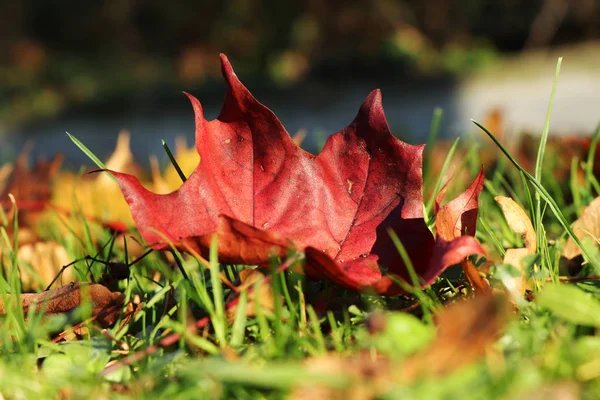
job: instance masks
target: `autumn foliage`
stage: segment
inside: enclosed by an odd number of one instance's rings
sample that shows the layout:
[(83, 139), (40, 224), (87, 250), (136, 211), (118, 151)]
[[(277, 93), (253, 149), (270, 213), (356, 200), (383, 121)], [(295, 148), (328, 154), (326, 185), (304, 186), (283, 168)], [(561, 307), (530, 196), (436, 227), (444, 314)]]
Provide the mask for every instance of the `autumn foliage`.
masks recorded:
[(388, 232), (394, 231), (404, 246), (417, 273), (425, 284), (431, 283), (444, 269), (473, 254), (482, 254), (483, 250), (471, 235), (475, 232), (478, 196), (482, 189), (483, 177), (481, 173), (465, 193), (438, 210), (438, 238), (434, 238), (423, 219), (422, 180), (422, 154), (424, 146), (415, 146), (402, 142), (391, 134), (383, 111), (380, 90), (375, 90), (367, 97), (353, 122), (341, 131), (329, 137), (321, 153), (315, 156), (297, 146), (275, 115), (255, 99), (237, 77), (226, 57), (221, 55), (222, 69), (227, 86), (225, 101), (218, 119), (206, 121), (200, 101), (188, 94), (195, 112), (196, 130), (196, 147), (201, 159), (195, 171), (179, 189), (169, 194), (161, 195), (148, 191), (131, 175), (113, 172), (131, 209), (134, 220), (143, 238), (155, 249), (165, 249), (172, 243), (182, 250), (206, 254), (213, 235), (218, 237), (220, 261), (228, 263), (261, 264), (274, 255), (285, 256), (290, 247), (306, 253), (306, 273), (313, 278), (328, 279), (353, 289), (370, 287), (383, 294), (393, 294), (402, 291), (392, 280), (391, 274), (408, 281), (409, 274)]

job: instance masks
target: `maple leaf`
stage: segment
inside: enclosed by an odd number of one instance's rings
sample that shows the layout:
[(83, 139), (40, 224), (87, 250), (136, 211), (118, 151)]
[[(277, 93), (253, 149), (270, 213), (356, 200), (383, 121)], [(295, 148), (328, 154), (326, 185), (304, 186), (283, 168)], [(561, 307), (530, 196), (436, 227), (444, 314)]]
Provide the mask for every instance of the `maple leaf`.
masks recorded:
[[(390, 276), (382, 273), (382, 268), (407, 280), (408, 273), (389, 235), (390, 228), (398, 235), (424, 284), (430, 283), (446, 268), (475, 253), (485, 254), (472, 236), (434, 238), (423, 219), (422, 182), (422, 154), (424, 145), (415, 146), (402, 142), (391, 134), (382, 107), (380, 90), (375, 90), (367, 97), (354, 120), (348, 127), (329, 137), (321, 153), (315, 156), (297, 146), (272, 111), (256, 100), (238, 79), (226, 57), (221, 55), (222, 71), (227, 84), (226, 97), (220, 115), (213, 121), (206, 121), (200, 101), (188, 94), (195, 113), (196, 129), (196, 148), (201, 160), (197, 168), (179, 189), (169, 194), (161, 195), (148, 191), (131, 175), (113, 172), (130, 207), (135, 222), (143, 238), (156, 250), (165, 249), (172, 243), (182, 250), (206, 255), (213, 235), (219, 238), (219, 261), (227, 263), (259, 264), (267, 261), (272, 254), (284, 256), (291, 246), (306, 252), (306, 274), (317, 279), (325, 278), (354, 289), (373, 287), (378, 293), (389, 294), (402, 292)], [(477, 198), (482, 187), (483, 177), (481, 173), (467, 197), (475, 199), (475, 207), (442, 207), (440, 222), (458, 224), (466, 215), (476, 215)], [(468, 234), (474, 234), (474, 223)]]

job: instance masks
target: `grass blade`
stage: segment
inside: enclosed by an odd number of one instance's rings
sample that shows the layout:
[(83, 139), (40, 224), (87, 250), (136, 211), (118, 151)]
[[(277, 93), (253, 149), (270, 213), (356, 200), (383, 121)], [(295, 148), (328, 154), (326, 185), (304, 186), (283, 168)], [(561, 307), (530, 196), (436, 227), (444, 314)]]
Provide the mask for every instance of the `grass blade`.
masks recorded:
[[(550, 118), (558, 81), (562, 61), (562, 57), (560, 57), (557, 62), (555, 76), (547, 111), (544, 125), (537, 154), (535, 172), (535, 179), (540, 182), (542, 181), (542, 176), (543, 160), (545, 152), (549, 130)], [(541, 198), (538, 191), (535, 196), (536, 202), (535, 229), (538, 233), (537, 237), (538, 243), (537, 242), (538, 251), (541, 250), (541, 243), (545, 238), (539, 234), (541, 231), (542, 217)]]
[(434, 148), (434, 144), (438, 138), (441, 122), (443, 115), (443, 111), (440, 107), (436, 107), (434, 110), (427, 142), (425, 149), (423, 170), (426, 176), (423, 178), (426, 182), (425, 178), (429, 176), (431, 172), (430, 170), (431, 158), (432, 153)]
[(447, 155), (443, 165), (431, 196), (426, 206), (427, 217), (428, 225), (430, 225), (433, 217), (429, 217), (432, 213), (434, 201), (442, 185), (442, 181), (445, 174), (449, 166), (459, 142), (461, 138), (457, 138), (452, 145)]
[(161, 140), (162, 145), (169, 158), (169, 159), (179, 176), (182, 180), (185, 183), (187, 179), (185, 175), (178, 164), (175, 158), (170, 149), (164, 140)]
[[(86, 146), (78, 139), (72, 135), (68, 132), (66, 132), (67, 135), (74, 144), (85, 154), (93, 161), (96, 166), (101, 169), (106, 170), (106, 165)], [(109, 174), (114, 181), (117, 182), (115, 177), (109, 173)]]
[(226, 346), (226, 322), (224, 300), (223, 291), (220, 274), (218, 259), (218, 241), (216, 236), (214, 236), (209, 250), (210, 278), (213, 295), (213, 302), (215, 309), (215, 318), (213, 318), (212, 323), (215, 330), (215, 335), (221, 347)]
[[(586, 193), (590, 194), (592, 182), (595, 178), (593, 172), (595, 159), (596, 149), (600, 135), (600, 121), (596, 127), (592, 136), (592, 138), (586, 164)], [(591, 198), (596, 196), (590, 195)]]

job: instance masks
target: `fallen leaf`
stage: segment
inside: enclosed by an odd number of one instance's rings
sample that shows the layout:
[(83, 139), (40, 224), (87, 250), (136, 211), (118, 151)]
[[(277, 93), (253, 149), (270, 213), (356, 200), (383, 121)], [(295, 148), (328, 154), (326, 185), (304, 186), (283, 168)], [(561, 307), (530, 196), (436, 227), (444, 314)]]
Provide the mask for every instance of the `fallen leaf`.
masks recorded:
[[(188, 94), (196, 115), (196, 148), (202, 160), (187, 181), (174, 193), (158, 195), (147, 190), (131, 175), (114, 172), (141, 235), (155, 250), (167, 249), (171, 242), (182, 250), (200, 253), (206, 257), (213, 234), (219, 238), (219, 260), (228, 263), (259, 264), (267, 261), (273, 254), (285, 257), (289, 246), (306, 251), (306, 273), (316, 279), (326, 278), (353, 289), (370, 287), (383, 294), (400, 293), (400, 289), (389, 275), (384, 275), (381, 268), (408, 281), (409, 275), (389, 236), (390, 228), (398, 235), (424, 284), (430, 283), (446, 268), (475, 253), (483, 254), (483, 249), (472, 236), (462, 236), (449, 241), (441, 237), (436, 241), (423, 220), (421, 161), (423, 146), (410, 146), (391, 135), (381, 104), (381, 94), (377, 89), (367, 97), (351, 125), (330, 137), (318, 157), (306, 152), (295, 144), (274, 114), (254, 98), (238, 79), (226, 57), (221, 56), (222, 67), (227, 86), (227, 95), (219, 117), (212, 121), (205, 121), (202, 107), (196, 98)], [(477, 209), (462, 209), (453, 205), (443, 212), (449, 215), (440, 220), (471, 220)], [(476, 199), (480, 191), (478, 182), (466, 196)], [(482, 172), (475, 182), (483, 180)]]
[[(54, 279), (62, 269), (62, 267), (70, 262), (69, 256), (65, 248), (55, 241), (38, 241), (30, 244), (20, 244), (17, 253), (17, 257), (20, 267), (20, 273), (21, 283), (24, 290), (35, 290), (46, 288)], [(67, 268), (62, 274), (61, 278), (57, 282), (73, 280), (73, 269)], [(25, 268), (23, 264), (28, 265)]]
[(399, 374), (402, 379), (410, 381), (420, 378), (446, 374), (459, 368), (480, 360), (497, 340), (509, 317), (509, 308), (505, 297), (491, 294), (485, 294), (466, 300), (461, 300), (443, 309), (436, 315), (437, 331), (437, 336), (428, 349), (409, 358), (404, 362)]
[(498, 196), (494, 198), (500, 205), (506, 220), (511, 229), (522, 236), (525, 242), (525, 247), (520, 249), (507, 249), (503, 262), (512, 265), (520, 272), (521, 276), (513, 278), (510, 282), (505, 280), (504, 283), (507, 288), (516, 301), (521, 298), (525, 292), (527, 281), (526, 274), (522, 266), (522, 261), (523, 257), (536, 253), (537, 245), (537, 236), (530, 219), (526, 212), (511, 198), (502, 196)]
[[(465, 235), (475, 235), (478, 213), (478, 198), (483, 188), (484, 182), (483, 168), (476, 179), (469, 188), (455, 199), (444, 206), (439, 208), (447, 190), (449, 182), (442, 188), (436, 197), (435, 202), (437, 240), (449, 243), (459, 239)], [(489, 293), (492, 291), (488, 281), (481, 275), (479, 271), (472, 262), (463, 257), (460, 261), (464, 271), (473, 288), (478, 292)], [(478, 248), (473, 248), (474, 252), (481, 254)]]
[(158, 158), (154, 155), (150, 155), (150, 161), (152, 180), (152, 188), (155, 193), (160, 194), (165, 194), (169, 193), (173, 190), (167, 182), (163, 177), (161, 173)]
[[(129, 131), (123, 130), (119, 132), (117, 139), (117, 143), (114, 151), (106, 161), (105, 165), (107, 169), (114, 170), (131, 174), (135, 176), (143, 176), (142, 169), (135, 161), (130, 146), (130, 135)], [(116, 182), (107, 174), (100, 174), (96, 179), (96, 183), (104, 187), (114, 187)]]
[[(580, 217), (575, 222), (572, 227), (575, 234), (580, 240), (589, 237), (596, 243), (596, 238), (600, 238), (600, 197), (597, 197), (586, 207)], [(570, 260), (582, 254), (578, 245), (574, 242), (572, 238), (568, 238), (563, 251), (563, 256)]]
[[(261, 287), (259, 291), (254, 290), (248, 291), (248, 295), (246, 309), (246, 317), (254, 317), (256, 314), (256, 302), (260, 304), (261, 309), (270, 311), (274, 310), (275, 301), (271, 286), (267, 282), (259, 286)], [(239, 273), (240, 285), (236, 288), (235, 292), (239, 293), (249, 288), (254, 285), (259, 281), (264, 281), (265, 275), (255, 269), (248, 268), (240, 271)], [(233, 322), (238, 306), (227, 308), (227, 319), (229, 322)], [(237, 296), (232, 293), (226, 300), (227, 303)]]
[(13, 206), (7, 195), (12, 194), (16, 201), (17, 206), (19, 210), (19, 226), (29, 226), (34, 225), (38, 218), (44, 210), (46, 205), (50, 200), (52, 196), (52, 183), (59, 171), (64, 157), (60, 153), (48, 162), (40, 158), (33, 168), (29, 168), (28, 163), (30, 146), (26, 146), (19, 156), (15, 165), (7, 179), (6, 183), (0, 195), (0, 201), (5, 212), (7, 211), (8, 218), (11, 219)]
[[(132, 322), (135, 316), (143, 309), (144, 303), (134, 301), (129, 302), (125, 307), (118, 302), (105, 308), (103, 313), (111, 316), (108, 324), (102, 320), (99, 322), (105, 326), (112, 326), (116, 322), (114, 317), (120, 317), (120, 323), (118, 327), (114, 326), (114, 333), (119, 333), (128, 325)], [(103, 314), (93, 315), (89, 318), (74, 325), (57, 334), (52, 336), (52, 342), (57, 343), (67, 341), (77, 340), (89, 334), (90, 328), (90, 322), (98, 320), (98, 316)], [(129, 353), (129, 346), (124, 342), (117, 339), (105, 330), (101, 333), (124, 349), (124, 354)], [(121, 311), (124, 314), (120, 315)]]
[(0, 197), (4, 203), (9, 193), (13, 195), (17, 201), (35, 201), (39, 202), (48, 201), (51, 196), (51, 184), (52, 180), (58, 173), (64, 157), (60, 154), (56, 155), (52, 160), (48, 162), (43, 159), (38, 160), (33, 168), (29, 168), (28, 163), (30, 147), (26, 147), (21, 153), (18, 158), (14, 168), (12, 170), (7, 183)]
[[(124, 299), (124, 295), (119, 292), (112, 292), (102, 285), (90, 283), (77, 283), (75, 282), (56, 289), (38, 293), (27, 293), (20, 296), (23, 311), (26, 317), (30, 308), (35, 307), (36, 312), (43, 312), (46, 316), (54, 314), (61, 314), (71, 312), (81, 305), (83, 301), (91, 300), (92, 306), (92, 314), (99, 323), (103, 326), (109, 326), (115, 323), (120, 314)], [(5, 315), (7, 311), (6, 304), (2, 298), (0, 298), (0, 315)], [(13, 295), (10, 294), (6, 296), (9, 304)]]
[[(552, 179), (556, 180), (561, 186), (568, 187), (568, 181), (571, 176), (571, 164), (573, 159), (586, 160), (590, 151), (592, 142), (591, 136), (583, 137), (585, 136), (569, 135), (563, 132), (562, 134), (551, 135), (548, 139), (546, 147), (546, 154), (545, 159), (551, 162)], [(514, 152), (511, 152), (520, 164), (527, 170), (531, 171), (535, 167), (535, 163), (539, 146), (539, 135), (523, 134)], [(600, 145), (597, 145), (593, 168), (593, 173), (596, 177), (600, 176)], [(579, 168), (576, 180), (582, 183), (585, 181), (585, 176)]]

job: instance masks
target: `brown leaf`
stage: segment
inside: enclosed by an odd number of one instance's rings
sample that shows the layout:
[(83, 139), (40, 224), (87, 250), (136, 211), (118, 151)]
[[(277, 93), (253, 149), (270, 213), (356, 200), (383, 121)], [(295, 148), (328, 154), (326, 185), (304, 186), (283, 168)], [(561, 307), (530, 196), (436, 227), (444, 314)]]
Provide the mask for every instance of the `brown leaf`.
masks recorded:
[(8, 183), (0, 195), (3, 205), (9, 193), (13, 194), (18, 203), (21, 201), (40, 202), (48, 201), (51, 196), (51, 184), (52, 180), (58, 173), (64, 157), (60, 154), (56, 155), (52, 160), (48, 162), (41, 158), (31, 170), (28, 165), (28, 158), (29, 148), (25, 148), (19, 157), (13, 170), (8, 179)]
[[(600, 238), (600, 197), (597, 197), (586, 207), (580, 217), (575, 222), (572, 227), (573, 230), (576, 236), (581, 240), (589, 236), (597, 246), (596, 238)], [(563, 256), (570, 260), (582, 254), (578, 245), (570, 238), (568, 238), (563, 251)]]
[[(0, 195), (0, 202), (5, 211), (12, 211), (13, 206), (7, 195), (12, 194), (16, 200), (17, 206), (20, 210), (19, 215), (19, 222), (20, 226), (27, 226), (34, 225), (45, 206), (50, 200), (52, 195), (52, 183), (58, 173), (64, 157), (60, 154), (56, 155), (52, 160), (48, 162), (41, 158), (32, 169), (28, 167), (28, 157), (30, 146), (25, 146), (9, 176)], [(12, 212), (8, 212), (8, 217), (11, 218)]]
[[(120, 323), (115, 332), (119, 332), (132, 322), (135, 316), (142, 311), (144, 304), (134, 299), (124, 307), (117, 303), (106, 308), (104, 314), (111, 316), (109, 325), (113, 325), (115, 317), (119, 317), (120, 311), (123, 310)], [(98, 320), (98, 315), (91, 315), (91, 318), (69, 327), (65, 330), (53, 336), (52, 341), (54, 343), (79, 339), (89, 333), (90, 323), (92, 321)], [(119, 340), (105, 330), (101, 333), (117, 344), (124, 350), (124, 354), (127, 354), (129, 347), (127, 343)], [(108, 326), (105, 321), (104, 326)], [(101, 325), (104, 322), (100, 321)]]
[(498, 296), (491, 294), (484, 294), (468, 300), (461, 300), (443, 309), (436, 317), (438, 329), (436, 338), (428, 349), (406, 360), (400, 372), (400, 376), (405, 380), (412, 381), (420, 377), (443, 375), (461, 367), (475, 362), (482, 358), (498, 338), (508, 319), (509, 313), (508, 304), (504, 296)]
[[(48, 315), (68, 313), (74, 310), (82, 304), (82, 301), (92, 301), (92, 314), (102, 326), (110, 326), (118, 319), (124, 299), (124, 295), (119, 292), (112, 292), (102, 285), (90, 283), (79, 283), (75, 282), (56, 289), (38, 293), (28, 293), (20, 295), (24, 314), (27, 315), (30, 307), (35, 307), (36, 312), (44, 312), (44, 315)], [(0, 315), (5, 315), (7, 311), (7, 305), (4, 303), (4, 299), (0, 298)], [(10, 302), (12, 295), (8, 294), (8, 299)]]

